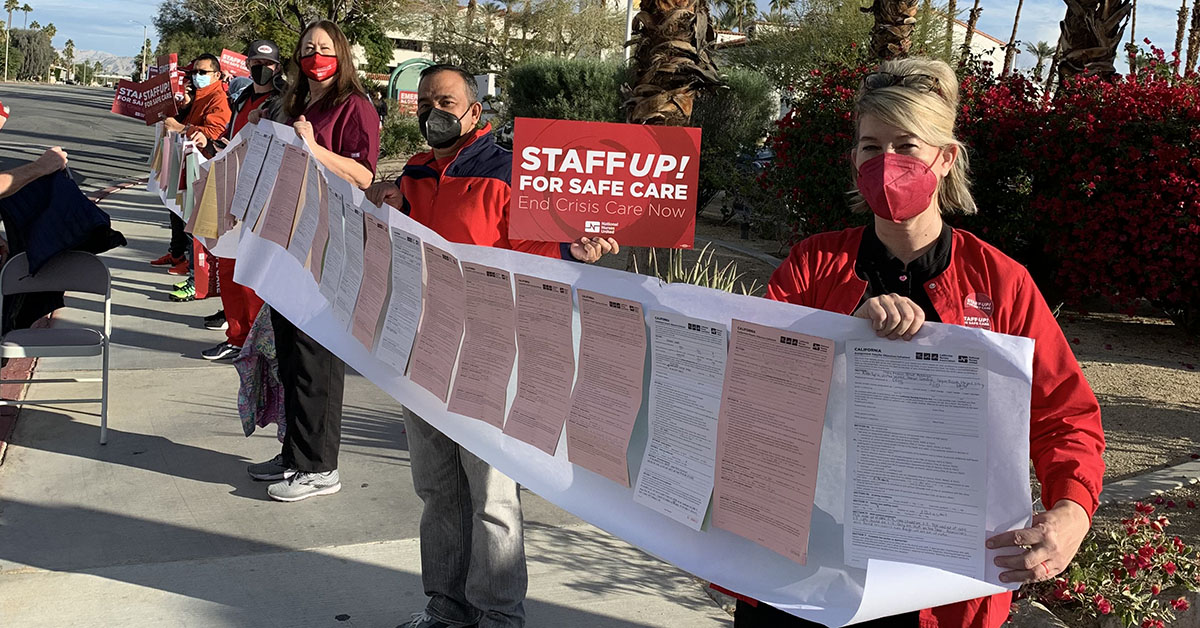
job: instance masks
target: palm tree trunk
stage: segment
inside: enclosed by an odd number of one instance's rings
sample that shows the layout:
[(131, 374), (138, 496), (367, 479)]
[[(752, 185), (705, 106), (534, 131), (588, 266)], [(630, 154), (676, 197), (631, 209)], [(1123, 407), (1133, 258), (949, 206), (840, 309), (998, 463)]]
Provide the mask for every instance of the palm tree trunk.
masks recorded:
[(1008, 75), (1012, 70), (1013, 65), (1015, 61), (1015, 56), (1017, 53), (1016, 40), (1019, 22), (1024, 0), (1019, 0), (1015, 15), (1013, 27), (1009, 42), (1006, 47), (1003, 72), (1004, 75)]
[(885, 60), (907, 56), (911, 48), (911, 40), (914, 27), (917, 22), (918, 0), (873, 0), (871, 7), (863, 7), (859, 10), (872, 14), (874, 23), (871, 32), (870, 46), (873, 55), (880, 60)]
[(953, 38), (956, 22), (957, 8), (957, 4), (956, 0), (948, 0), (947, 11), (947, 31), (945, 37), (944, 51), (947, 62), (951, 61), (953, 53)]
[(1132, 9), (1132, 0), (1067, 0), (1067, 12), (1062, 24), (1062, 35), (1060, 42), (1059, 82), (1063, 82), (1083, 73), (1110, 78), (1116, 73), (1115, 64), (1117, 49), (1121, 43), (1126, 22)]
[(1051, 59), (1051, 63), (1047, 73), (1044, 85), (1044, 92), (1047, 98), (1050, 97), (1054, 84), (1054, 78), (1058, 70), (1060, 59), (1062, 40), (1060, 34), (1060, 40), (1056, 45), (1054, 53)]
[(969, 18), (962, 48), (962, 55), (960, 63), (965, 63), (971, 57), (971, 42), (982, 10), (980, 7), (980, 0), (974, 0), (974, 5), (969, 14)]
[(1173, 49), (1178, 56), (1175, 62), (1174, 72), (1177, 75), (1181, 74), (1180, 67), (1183, 62), (1184, 49), (1183, 51), (1184, 38), (1187, 26), (1189, 13), (1187, 4), (1187, 0), (1182, 0), (1180, 9), (1177, 14), (1178, 18), (1177, 23), (1177, 30), (1174, 47)]
[(1200, 0), (1193, 0), (1191, 22), (1188, 40), (1187, 61), (1185, 72), (1191, 72), (1195, 67), (1197, 57), (1200, 52)]
[(1136, 60), (1138, 48), (1136, 42), (1136, 20), (1137, 0), (1132, 0), (1130, 24), (1130, 38), (1127, 50), (1129, 57), (1129, 73), (1132, 75), (1136, 73)]

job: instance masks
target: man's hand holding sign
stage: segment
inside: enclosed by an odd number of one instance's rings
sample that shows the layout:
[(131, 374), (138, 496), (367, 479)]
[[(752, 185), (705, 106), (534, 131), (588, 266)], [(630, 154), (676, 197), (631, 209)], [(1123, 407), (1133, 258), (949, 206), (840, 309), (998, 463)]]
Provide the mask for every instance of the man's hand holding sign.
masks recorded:
[(687, 128), (518, 118), (516, 122), (509, 233), (512, 238), (549, 241), (571, 241), (598, 236), (609, 236), (628, 245), (691, 249), (694, 239), (700, 143), (700, 130)]

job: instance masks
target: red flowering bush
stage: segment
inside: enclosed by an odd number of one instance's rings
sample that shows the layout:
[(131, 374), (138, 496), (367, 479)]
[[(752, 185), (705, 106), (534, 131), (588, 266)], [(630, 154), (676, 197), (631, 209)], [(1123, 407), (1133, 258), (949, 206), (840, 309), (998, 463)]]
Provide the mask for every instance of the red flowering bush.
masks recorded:
[[(1137, 74), (1112, 83), (1094, 78), (1075, 80), (1050, 99), (1020, 74), (997, 78), (973, 65), (960, 71), (961, 88), (958, 133), (970, 152), (974, 195), (980, 211), (976, 216), (953, 216), (950, 221), (983, 237), (1026, 265), (1052, 301), (1102, 297), (1114, 306), (1128, 308), (1144, 298), (1191, 327), (1200, 323), (1200, 83), (1194, 74), (1184, 81), (1160, 70), (1165, 62), (1159, 50), (1156, 59)], [(760, 181), (780, 198), (783, 211), (772, 219), (786, 221), (794, 239), (867, 221), (850, 213), (846, 193), (854, 185), (848, 154), (853, 145), (853, 101), (861, 77), (872, 68), (865, 66), (813, 72), (812, 83), (778, 126), (771, 142), (777, 157)]]
[(1023, 591), (1036, 597), (1049, 607), (1069, 610), (1085, 618), (1097, 618), (1110, 615), (1118, 618), (1123, 626), (1141, 626), (1145, 628), (1162, 628), (1175, 617), (1175, 613), (1187, 610), (1189, 605), (1182, 592), (1200, 590), (1200, 570), (1195, 551), (1179, 538), (1168, 534), (1169, 518), (1155, 513), (1154, 506), (1138, 503), (1132, 517), (1122, 521), (1123, 529), (1089, 535), (1068, 570), (1056, 579), (1029, 587)]

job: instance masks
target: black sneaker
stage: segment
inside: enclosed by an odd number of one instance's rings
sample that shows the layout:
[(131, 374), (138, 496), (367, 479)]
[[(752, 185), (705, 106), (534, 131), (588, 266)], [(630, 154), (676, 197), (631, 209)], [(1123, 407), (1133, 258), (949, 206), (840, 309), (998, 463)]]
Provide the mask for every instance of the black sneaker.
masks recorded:
[(240, 353), (241, 348), (233, 345), (227, 342), (223, 342), (201, 353), (203, 358), (210, 360), (218, 360), (233, 356), (235, 356)]
[(209, 330), (222, 331), (228, 329), (228, 324), (223, 310), (220, 310), (214, 314), (204, 318), (204, 327)]

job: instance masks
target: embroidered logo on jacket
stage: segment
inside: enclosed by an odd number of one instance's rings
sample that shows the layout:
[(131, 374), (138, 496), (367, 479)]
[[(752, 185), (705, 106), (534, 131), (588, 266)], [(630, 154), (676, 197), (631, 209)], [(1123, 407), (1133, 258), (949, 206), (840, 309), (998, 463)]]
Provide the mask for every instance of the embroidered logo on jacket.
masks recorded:
[(991, 322), (994, 310), (994, 304), (990, 296), (985, 293), (972, 293), (965, 297), (963, 315), (963, 325), (967, 327), (978, 328), (990, 330), (992, 326)]

